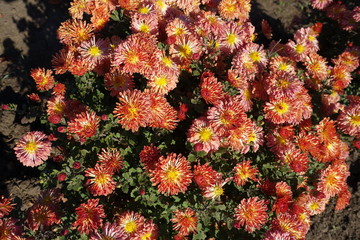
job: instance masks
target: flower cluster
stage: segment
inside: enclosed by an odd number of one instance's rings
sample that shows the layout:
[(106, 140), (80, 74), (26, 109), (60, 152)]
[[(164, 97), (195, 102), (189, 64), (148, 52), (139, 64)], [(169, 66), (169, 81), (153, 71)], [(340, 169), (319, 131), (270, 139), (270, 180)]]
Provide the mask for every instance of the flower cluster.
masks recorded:
[[(38, 131), (27, 133), (14, 147), (18, 160), (26, 166), (39, 166), (48, 169), (42, 172), (41, 182), (44, 188), (61, 187), (61, 195), (59, 190), (46, 190), (28, 211), (25, 223), (34, 232), (48, 231), (59, 232), (53, 225), (60, 224), (73, 239), (85, 234), (91, 239), (156, 239), (160, 237), (168, 239), (203, 239), (221, 236), (231, 239), (241, 236), (258, 239), (305, 239), (311, 224), (310, 217), (323, 212), (331, 198), (336, 198), (336, 210), (345, 209), (352, 195), (346, 181), (350, 173), (346, 161), (351, 151), (356, 151), (347, 143), (352, 142), (359, 149), (360, 133), (360, 98), (353, 89), (359, 65), (360, 48), (352, 43), (331, 59), (320, 55), (319, 36), (322, 32), (322, 22), (297, 30), (287, 42), (274, 41), (270, 23), (262, 21), (262, 33), (257, 33), (249, 18), (251, 6), (250, 0), (156, 1), (112, 1), (74, 0), (68, 10), (72, 18), (62, 23), (57, 32), (63, 47), (52, 59), (53, 70), (35, 69), (31, 73), (38, 90), (46, 93), (46, 117), (52, 134), (48, 136)], [(318, 9), (324, 9), (330, 17), (341, 21), (341, 27), (350, 30), (356, 29), (353, 23), (359, 20), (359, 9), (348, 10), (340, 3), (313, 0), (312, 5)], [(0, 227), (15, 235), (15, 219), (0, 220)], [(13, 209), (6, 197), (0, 200), (0, 216), (5, 216)], [(34, 93), (28, 96), (39, 106), (43, 101)], [(72, 73), (74, 80), (63, 80), (61, 74)], [(53, 162), (42, 164), (52, 155)], [(259, 35), (265, 37), (264, 43), (258, 39)]]

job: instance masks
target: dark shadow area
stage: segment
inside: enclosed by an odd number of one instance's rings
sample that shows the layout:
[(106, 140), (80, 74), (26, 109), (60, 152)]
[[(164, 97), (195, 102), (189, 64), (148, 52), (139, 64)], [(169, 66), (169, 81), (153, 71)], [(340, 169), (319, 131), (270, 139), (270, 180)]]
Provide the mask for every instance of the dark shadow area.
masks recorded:
[[(8, 194), (4, 181), (14, 178), (19, 179), (27, 179), (40, 176), (37, 168), (24, 167), (16, 158), (13, 149), (17, 140), (26, 132), (30, 130), (41, 130), (41, 125), (36, 121), (23, 121), (29, 118), (29, 109), (32, 103), (27, 99), (26, 95), (35, 91), (35, 85), (33, 81), (30, 77), (30, 72), (32, 68), (51, 68), (51, 59), (53, 54), (58, 51), (61, 47), (56, 35), (57, 30), (61, 23), (69, 18), (68, 11), (70, 1), (66, 0), (59, 1), (59, 4), (51, 4), (51, 1), (33, 0), (6, 0), (0, 4), (0, 9), (3, 9), (2, 14), (7, 16), (10, 21), (7, 21), (8, 26), (3, 25), (3, 30), (10, 26), (16, 27), (17, 32), (7, 32), (0, 37), (3, 50), (0, 54), (0, 104), (17, 104), (16, 111), (0, 111), (0, 150), (1, 154), (0, 167), (2, 171), (0, 175), (0, 194)], [(24, 42), (26, 46), (19, 47), (19, 43)]]

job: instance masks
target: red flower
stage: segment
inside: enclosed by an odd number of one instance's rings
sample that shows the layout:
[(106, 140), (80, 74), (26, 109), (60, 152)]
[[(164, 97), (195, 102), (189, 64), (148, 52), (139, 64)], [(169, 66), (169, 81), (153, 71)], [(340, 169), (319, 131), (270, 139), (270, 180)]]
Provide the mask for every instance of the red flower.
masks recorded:
[(11, 201), (13, 199), (9, 198), (6, 198), (2, 195), (0, 198), (0, 218), (2, 218), (10, 213), (13, 209), (15, 204), (12, 204)]
[(266, 222), (268, 217), (267, 208), (265, 201), (266, 200), (259, 200), (258, 197), (252, 197), (247, 199), (243, 199), (236, 209), (235, 210), (235, 215), (234, 215), (237, 221), (239, 221), (240, 226), (244, 226), (246, 231), (251, 233), (257, 229), (260, 229)]
[(77, 135), (81, 138), (85, 138), (85, 139), (93, 136), (96, 132), (99, 125), (100, 119), (94, 112), (89, 112), (87, 111), (80, 114), (77, 114), (75, 118), (71, 120), (68, 124), (68, 131)]
[(90, 168), (85, 171), (85, 175), (86, 177), (90, 177), (90, 179), (86, 180), (85, 186), (87, 186), (89, 191), (95, 196), (101, 196), (99, 195), (105, 196), (111, 194), (114, 190), (116, 186), (116, 182), (113, 180), (112, 176), (113, 172), (109, 172), (111, 171), (103, 165), (96, 164), (95, 168)]
[(189, 208), (184, 209), (186, 210), (178, 210), (174, 211), (174, 218), (171, 219), (171, 222), (173, 222), (173, 228), (174, 230), (179, 232), (178, 234), (183, 236), (187, 236), (191, 233), (195, 233), (197, 228), (198, 220), (198, 219), (195, 212)]
[(95, 230), (99, 229), (101, 227), (103, 220), (106, 216), (102, 205), (99, 205), (99, 199), (89, 199), (86, 203), (82, 203), (79, 207), (75, 209), (76, 211), (77, 218), (73, 225), (75, 228), (76, 226), (78, 230), (81, 234), (85, 233), (88, 235)]

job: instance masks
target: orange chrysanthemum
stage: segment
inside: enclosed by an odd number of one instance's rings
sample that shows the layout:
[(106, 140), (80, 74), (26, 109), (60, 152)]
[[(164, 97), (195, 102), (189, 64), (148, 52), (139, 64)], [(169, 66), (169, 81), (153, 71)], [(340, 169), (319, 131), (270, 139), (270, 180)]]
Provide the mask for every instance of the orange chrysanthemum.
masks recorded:
[(213, 128), (209, 125), (209, 121), (206, 118), (202, 117), (201, 118), (195, 119), (192, 124), (188, 131), (187, 136), (188, 134), (188, 141), (193, 144), (194, 144), (194, 147), (195, 151), (204, 151), (208, 153), (209, 152), (218, 150), (218, 149), (220, 145), (220, 139), (215, 132)]
[(201, 77), (201, 86), (200, 84), (201, 90), (201, 95), (207, 103), (214, 104), (214, 105), (218, 104), (221, 100), (224, 100), (226, 94), (225, 94), (223, 90), (223, 86), (219, 81), (218, 83), (217, 79), (212, 72), (204, 72)]
[(99, 125), (100, 119), (101, 118), (95, 114), (97, 113), (93, 112), (85, 111), (85, 112), (75, 115), (77, 116), (69, 121), (68, 125), (68, 129), (69, 133), (71, 133), (75, 134), (79, 137), (84, 139), (89, 138), (96, 134)]
[(86, 180), (85, 184), (92, 195), (96, 196), (105, 196), (111, 194), (114, 190), (116, 186), (116, 182), (113, 180), (112, 175), (113, 173), (107, 168), (103, 165), (96, 164), (94, 168), (88, 168), (85, 172), (85, 176), (91, 178)]
[(123, 165), (123, 158), (119, 150), (114, 148), (103, 148), (101, 153), (99, 155), (98, 153), (99, 163), (102, 165), (111, 172), (116, 173), (114, 172), (119, 172)]
[(200, 163), (198, 163), (198, 164), (194, 166), (194, 180), (201, 190), (204, 190), (209, 187), (216, 184), (219, 174), (208, 164), (210, 163), (205, 163), (204, 165), (200, 165)]
[(360, 104), (350, 104), (349, 106), (345, 107), (343, 111), (342, 110), (339, 116), (338, 115), (337, 124), (338, 128), (346, 134), (360, 138)]
[(6, 198), (2, 195), (1, 194), (0, 201), (0, 218), (2, 218), (10, 213), (13, 209), (15, 204), (11, 203), (12, 199), (10, 198)]
[(142, 228), (145, 222), (145, 218), (141, 215), (132, 211), (127, 211), (118, 216), (116, 220), (117, 225), (121, 226), (126, 235), (126, 239), (131, 240), (129, 239), (134, 239), (131, 237), (134, 237), (137, 232)]
[(151, 175), (152, 175), (151, 179), (153, 186), (158, 185), (158, 191), (163, 194), (170, 195), (176, 195), (180, 192), (185, 192), (190, 184), (192, 180), (193, 174), (190, 169), (191, 169), (190, 163), (186, 159), (186, 158), (181, 156), (181, 154), (177, 155), (173, 152), (165, 157), (161, 156), (158, 161), (157, 168), (153, 171)]
[(328, 196), (332, 197), (334, 196), (347, 187), (346, 179), (350, 174), (348, 168), (348, 166), (344, 163), (342, 164), (337, 164), (331, 165), (324, 170), (321, 171), (321, 175), (319, 184), (318, 185), (317, 189), (322, 192)]
[(174, 211), (174, 218), (171, 219), (171, 221), (174, 225), (173, 224), (173, 229), (183, 236), (187, 236), (191, 233), (195, 233), (197, 228), (198, 219), (195, 212), (189, 208), (184, 209), (186, 210), (178, 210)]
[(118, 96), (119, 93), (128, 89), (130, 90), (134, 89), (134, 81), (132, 75), (125, 73), (122, 72), (117, 69), (116, 68), (113, 72), (107, 73), (106, 73), (104, 78), (105, 86), (108, 91), (110, 91), (110, 95), (114, 97)]
[(30, 75), (34, 80), (36, 84), (37, 89), (40, 91), (50, 90), (54, 85), (54, 78), (52, 74), (53, 73), (52, 70), (47, 70), (43, 68), (38, 68), (32, 70)]
[(235, 214), (234, 216), (238, 222), (239, 226), (243, 226), (247, 232), (253, 232), (257, 229), (261, 229), (262, 226), (266, 223), (268, 216), (267, 210), (267, 206), (265, 202), (265, 200), (259, 200), (258, 197), (253, 197), (246, 199), (242, 199), (241, 203), (235, 209)]
[(243, 186), (250, 180), (257, 181), (257, 177), (256, 176), (259, 172), (257, 168), (258, 167), (255, 167), (251, 166), (251, 161), (249, 160), (247, 160), (237, 164), (234, 169), (235, 172), (234, 177), (234, 182), (239, 186)]
[(124, 129), (134, 132), (138, 131), (139, 127), (145, 127), (149, 117), (150, 113), (150, 102), (147, 95), (136, 89), (134, 90), (127, 90), (119, 94), (119, 101), (121, 102), (116, 104), (116, 108), (114, 110), (115, 117), (119, 118), (118, 123), (120, 123)]
[(55, 208), (45, 204), (34, 204), (28, 211), (27, 217), (26, 221), (29, 227), (32, 231), (36, 231), (38, 230), (40, 226), (46, 227), (50, 226), (54, 224), (59, 224), (61, 221), (60, 215), (55, 211)]

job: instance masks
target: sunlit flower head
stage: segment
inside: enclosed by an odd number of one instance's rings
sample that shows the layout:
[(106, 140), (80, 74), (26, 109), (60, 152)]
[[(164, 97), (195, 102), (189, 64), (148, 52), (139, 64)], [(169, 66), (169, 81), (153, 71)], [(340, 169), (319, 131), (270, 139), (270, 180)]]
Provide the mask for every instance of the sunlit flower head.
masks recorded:
[(358, 139), (360, 136), (360, 104), (352, 104), (346, 107), (345, 107), (338, 117), (337, 122), (337, 127), (346, 134), (357, 137)]
[(102, 225), (103, 220), (106, 216), (102, 205), (100, 204), (99, 203), (99, 199), (89, 199), (86, 203), (82, 203), (79, 207), (75, 209), (76, 213), (76, 220), (73, 224), (73, 226), (77, 228), (77, 229), (81, 234), (85, 233), (88, 235), (95, 230), (99, 229)]
[(17, 159), (25, 166), (35, 167), (40, 165), (47, 160), (50, 155), (51, 151), (51, 143), (48, 138), (45, 134), (39, 131), (32, 131), (34, 132), (29, 132), (24, 135), (16, 144), (15, 148), (14, 148)]
[(285, 233), (289, 233), (293, 238), (298, 239), (304, 239), (307, 231), (307, 229), (304, 225), (296, 216), (285, 213), (286, 214), (281, 214), (277, 216), (277, 217), (273, 222), (273, 227), (278, 230)]
[(132, 90), (133, 88), (134, 90), (134, 81), (132, 75), (125, 73), (124, 73), (117, 69), (116, 68), (113, 72), (107, 73), (105, 74), (104, 78), (105, 86), (108, 91), (110, 91), (110, 95), (114, 97), (118, 96), (119, 93), (128, 89)]
[(227, 20), (232, 20), (236, 19), (240, 22), (245, 22), (249, 17), (249, 15), (251, 8), (250, 0), (222, 0), (219, 5), (218, 8), (219, 13), (221, 17)]
[(81, 55), (90, 65), (90, 66), (94, 67), (97, 65), (104, 59), (108, 56), (110, 48), (110, 44), (108, 40), (100, 39), (99, 37), (96, 41), (95, 36), (87, 41), (82, 42), (78, 50)]
[(218, 104), (221, 100), (224, 100), (226, 94), (223, 90), (223, 84), (217, 80), (217, 79), (212, 72), (204, 72), (201, 77), (201, 82), (200, 86), (201, 88), (201, 95), (207, 103), (214, 104), (214, 105)]
[(256, 197), (252, 197), (247, 199), (242, 199), (240, 204), (235, 209), (235, 214), (234, 216), (238, 222), (240, 226), (245, 228), (245, 231), (249, 232), (253, 232), (258, 229), (261, 229), (263, 225), (267, 222), (268, 215), (267, 210), (267, 205), (265, 202), (265, 200), (261, 200)]
[(159, 233), (159, 231), (157, 225), (151, 220), (147, 221), (146, 221), (140, 230), (136, 232), (135, 236), (132, 238), (135, 240), (154, 240), (158, 239)]
[(193, 144), (194, 144), (195, 151), (204, 151), (208, 153), (208, 152), (215, 151), (219, 148), (220, 144), (220, 139), (215, 132), (213, 128), (209, 125), (209, 121), (205, 118), (204, 117), (196, 119), (195, 119), (192, 124), (188, 131), (187, 135), (188, 137), (188, 141)]
[(81, 43), (90, 39), (94, 36), (94, 29), (92, 25), (87, 23), (85, 22), (87, 21), (77, 20), (68, 20), (64, 22), (63, 22), (57, 31), (58, 37), (61, 43), (63, 43), (67, 45), (75, 46), (76, 47), (80, 45)]
[(132, 21), (131, 22), (131, 28), (134, 34), (135, 33), (140, 32), (155, 35), (159, 34), (158, 33), (158, 17), (155, 13), (151, 14), (144, 14), (134, 13), (131, 17)]
[(348, 167), (345, 163), (339, 164), (341, 163), (337, 164), (330, 165), (325, 169), (321, 171), (320, 181), (318, 184), (317, 189), (325, 194), (330, 197), (334, 196), (344, 189), (345, 189), (347, 185), (346, 180), (349, 175), (350, 175)]
[(120, 226), (125, 233), (126, 234), (126, 238), (124, 239), (132, 239), (135, 235), (143, 226), (145, 222), (145, 218), (141, 215), (132, 211), (127, 211), (119, 215), (116, 219), (116, 224)]
[(206, 163), (202, 165), (199, 162), (198, 164), (194, 166), (194, 182), (198, 185), (201, 190), (204, 190), (209, 187), (216, 184), (217, 180), (218, 182), (219, 175), (210, 165), (209, 163)]
[(173, 152), (165, 157), (161, 156), (158, 161), (157, 167), (152, 173), (151, 180), (154, 186), (158, 184), (158, 191), (163, 194), (170, 195), (176, 195), (180, 192), (182, 193), (186, 191), (192, 180), (193, 175), (190, 164), (185, 157), (182, 157), (181, 154), (177, 155)]
[(178, 210), (174, 211), (174, 216), (171, 220), (171, 221), (174, 225), (173, 224), (173, 229), (183, 236), (187, 236), (191, 233), (196, 233), (198, 221), (195, 211), (194, 211), (189, 208), (184, 209), (186, 210)]
[(150, 113), (149, 109), (150, 105), (150, 101), (146, 95), (140, 91), (135, 89), (136, 90), (127, 90), (119, 94), (119, 100), (120, 102), (116, 104), (116, 108), (114, 110), (114, 116), (118, 118), (118, 123), (120, 123), (125, 130), (130, 130), (134, 132), (138, 131), (139, 127), (145, 127)]
[(112, 175), (113, 173), (104, 165), (102, 165), (96, 164), (94, 168), (88, 168), (85, 172), (85, 176), (90, 178), (86, 180), (85, 185), (92, 195), (96, 196), (105, 196), (110, 194), (114, 191), (116, 186), (116, 182), (113, 180)]
[(217, 173), (216, 178), (215, 176), (216, 182), (213, 184), (208, 186), (203, 190), (202, 194), (204, 197), (205, 198), (213, 200), (219, 200), (224, 193), (224, 185), (229, 182), (232, 178), (222, 179), (222, 175), (221, 173)]
[(228, 54), (233, 52), (236, 49), (243, 44), (243, 40), (244, 35), (241, 27), (238, 23), (234, 22), (228, 22), (230, 23), (226, 23), (222, 29), (220, 29), (220, 50), (223, 52)]
[(311, 0), (311, 4), (313, 8), (319, 9), (322, 10), (320, 9), (324, 9), (328, 6), (334, 1), (332, 0)]
[(178, 82), (178, 78), (177, 71), (173, 71), (169, 69), (163, 68), (158, 68), (157, 70), (152, 73), (147, 84), (150, 88), (152, 92), (153, 91), (162, 95), (166, 95), (167, 94), (176, 87)]

